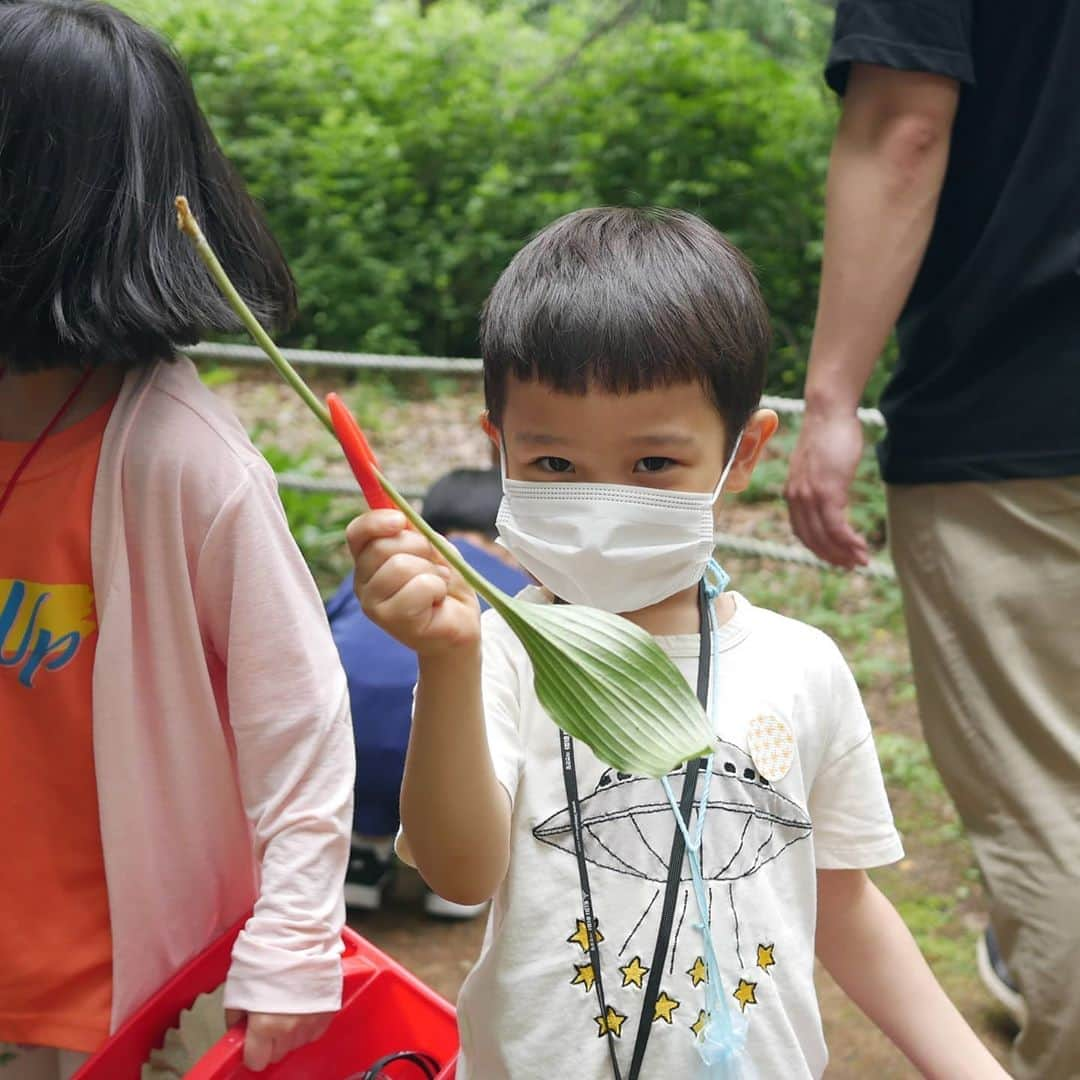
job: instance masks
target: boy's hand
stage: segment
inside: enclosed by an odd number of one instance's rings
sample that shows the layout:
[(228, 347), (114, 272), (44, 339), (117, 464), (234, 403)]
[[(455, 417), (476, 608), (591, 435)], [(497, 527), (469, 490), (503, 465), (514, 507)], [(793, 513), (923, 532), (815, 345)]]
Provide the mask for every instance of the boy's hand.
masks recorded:
[(356, 565), (355, 591), (364, 611), (377, 625), (422, 657), (446, 653), (458, 648), (476, 645), (479, 640), (479, 606), (476, 596), (462, 578), (446, 564), (426, 538), (407, 527), (406, 517), (397, 510), (374, 510), (350, 523), (346, 536)]
[(248, 1069), (258, 1072), (280, 1061), (290, 1052), (318, 1039), (325, 1033), (336, 1013), (298, 1014), (245, 1013), (237, 1010), (227, 1010), (226, 1015), (227, 1024), (231, 1027), (246, 1017), (247, 1023), (244, 1046), (244, 1064)]

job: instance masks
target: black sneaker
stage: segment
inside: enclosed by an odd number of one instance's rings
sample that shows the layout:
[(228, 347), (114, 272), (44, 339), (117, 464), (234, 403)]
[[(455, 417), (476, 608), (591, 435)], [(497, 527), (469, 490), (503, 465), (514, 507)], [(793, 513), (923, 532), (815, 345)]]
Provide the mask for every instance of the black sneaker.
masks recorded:
[(976, 946), (977, 967), (981, 980), (994, 998), (1004, 1007), (1020, 1028), (1025, 1025), (1027, 1018), (1026, 1005), (1020, 991), (1002, 957), (992, 928), (988, 927), (978, 939)]
[(377, 910), (381, 905), (383, 892), (391, 877), (393, 870), (393, 840), (383, 842), (361, 841), (353, 839), (344, 889), (346, 907), (359, 910)]

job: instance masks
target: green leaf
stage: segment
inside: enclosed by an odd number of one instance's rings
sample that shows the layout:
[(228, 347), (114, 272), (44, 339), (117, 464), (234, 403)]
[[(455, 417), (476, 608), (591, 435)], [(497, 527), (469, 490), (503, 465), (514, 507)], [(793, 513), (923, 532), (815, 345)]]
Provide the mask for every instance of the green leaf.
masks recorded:
[(707, 717), (685, 678), (647, 632), (619, 616), (580, 606), (550, 606), (512, 600), (512, 611), (504, 614), (533, 661), (535, 690), (542, 705), (561, 728), (590, 747), (599, 759), (622, 771), (657, 777), (664, 775), (686, 760), (709, 753), (713, 737)]

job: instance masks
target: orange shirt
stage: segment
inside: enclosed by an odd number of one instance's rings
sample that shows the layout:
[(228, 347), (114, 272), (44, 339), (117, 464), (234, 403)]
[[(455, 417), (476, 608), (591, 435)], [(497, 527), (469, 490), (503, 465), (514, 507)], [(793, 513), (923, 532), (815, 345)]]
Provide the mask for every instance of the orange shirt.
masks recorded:
[[(108, 1035), (112, 992), (112, 948), (93, 755), (92, 722), (92, 676), (97, 629), (92, 583), (90, 525), (95, 478), (104, 432), (112, 404), (48, 439), (36, 454), (0, 515), (0, 1041), (37, 1044), (90, 1052)], [(0, 442), (0, 492), (4, 488), (30, 444)]]

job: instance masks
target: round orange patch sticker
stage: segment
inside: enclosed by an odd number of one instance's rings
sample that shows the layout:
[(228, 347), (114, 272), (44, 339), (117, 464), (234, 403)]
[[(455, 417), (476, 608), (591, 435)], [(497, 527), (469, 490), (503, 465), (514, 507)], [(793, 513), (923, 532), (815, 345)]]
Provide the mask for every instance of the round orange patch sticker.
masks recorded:
[(795, 739), (789, 726), (782, 720), (773, 716), (757, 716), (750, 722), (748, 738), (749, 750), (760, 775), (770, 782), (778, 781), (784, 778), (790, 770), (794, 759), (795, 747)]

